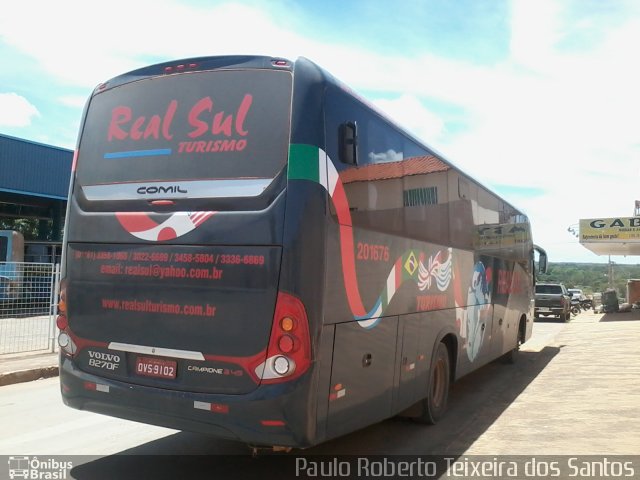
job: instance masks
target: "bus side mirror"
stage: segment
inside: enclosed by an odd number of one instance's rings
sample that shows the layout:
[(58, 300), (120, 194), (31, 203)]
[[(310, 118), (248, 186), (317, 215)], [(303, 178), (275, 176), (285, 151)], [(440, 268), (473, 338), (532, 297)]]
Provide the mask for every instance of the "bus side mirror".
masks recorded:
[(357, 127), (356, 122), (344, 122), (339, 127), (339, 158), (342, 163), (353, 165), (357, 165), (358, 161), (357, 156)]
[(548, 264), (547, 254), (545, 250), (540, 247), (536, 245), (534, 245), (534, 249), (538, 254), (538, 271), (541, 273), (545, 273), (547, 272)]

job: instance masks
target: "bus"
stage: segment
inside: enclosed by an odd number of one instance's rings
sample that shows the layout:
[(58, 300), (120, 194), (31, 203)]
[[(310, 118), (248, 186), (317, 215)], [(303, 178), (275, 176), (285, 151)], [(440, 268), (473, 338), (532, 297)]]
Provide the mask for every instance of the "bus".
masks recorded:
[(450, 383), (499, 357), (512, 360), (532, 332), (535, 271), (547, 264), (545, 251), (533, 244), (528, 216), (464, 173), (395, 123), (318, 65), (303, 57), (293, 60), (260, 56), (213, 56), (157, 64), (123, 74), (97, 86), (85, 107), (73, 164), (64, 238), (59, 318), (60, 379), (63, 402), (70, 407), (146, 423), (233, 439), (255, 447), (306, 448), (400, 414), (431, 424), (445, 416)]

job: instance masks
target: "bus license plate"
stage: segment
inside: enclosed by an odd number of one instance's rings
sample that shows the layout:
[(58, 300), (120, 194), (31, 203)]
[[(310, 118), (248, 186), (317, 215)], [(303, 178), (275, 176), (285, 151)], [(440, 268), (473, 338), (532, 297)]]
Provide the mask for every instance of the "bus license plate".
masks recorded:
[(175, 379), (176, 377), (177, 363), (174, 361), (148, 357), (138, 357), (136, 361), (136, 373), (139, 375), (158, 378)]

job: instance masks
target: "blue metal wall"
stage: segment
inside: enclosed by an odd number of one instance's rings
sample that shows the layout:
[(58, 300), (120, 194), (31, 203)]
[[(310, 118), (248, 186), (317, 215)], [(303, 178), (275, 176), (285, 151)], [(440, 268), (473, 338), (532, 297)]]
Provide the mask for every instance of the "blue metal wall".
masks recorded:
[(0, 191), (65, 200), (67, 196), (73, 156), (73, 151), (20, 139), (0, 134)]

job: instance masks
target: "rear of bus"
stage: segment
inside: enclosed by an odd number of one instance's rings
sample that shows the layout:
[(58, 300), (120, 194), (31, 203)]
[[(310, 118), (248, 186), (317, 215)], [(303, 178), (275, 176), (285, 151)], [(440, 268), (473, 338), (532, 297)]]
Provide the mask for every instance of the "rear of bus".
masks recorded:
[(281, 267), (287, 249), (285, 211), (287, 206), (286, 169), (290, 138), (293, 68), (290, 62), (260, 57), (212, 57), (152, 66), (116, 78), (97, 87), (86, 107), (72, 175), (65, 238), (65, 257), (60, 304), (61, 386), (64, 402), (72, 407), (178, 429), (206, 432), (255, 444), (298, 445), (309, 443), (310, 428), (306, 419), (313, 368), (307, 309)]

